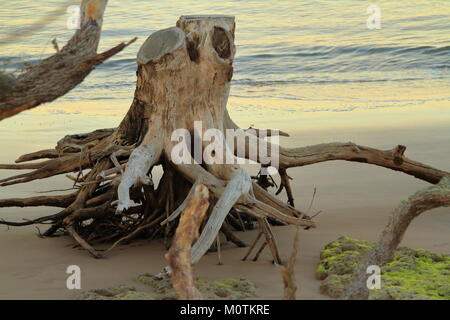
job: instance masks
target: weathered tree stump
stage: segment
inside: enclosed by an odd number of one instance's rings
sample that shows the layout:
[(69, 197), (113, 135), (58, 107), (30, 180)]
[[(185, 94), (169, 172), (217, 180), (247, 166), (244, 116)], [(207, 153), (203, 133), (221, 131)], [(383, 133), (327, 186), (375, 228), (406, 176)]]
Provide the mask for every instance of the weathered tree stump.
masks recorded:
[[(235, 142), (233, 147), (224, 139), (226, 129), (239, 129), (231, 119), (226, 108), (233, 72), (235, 19), (230, 16), (182, 16), (174, 27), (155, 32), (143, 44), (137, 56), (137, 84), (132, 105), (118, 128), (99, 130), (91, 133), (64, 137), (54, 150), (44, 150), (20, 157), (17, 162), (41, 159), (50, 159), (39, 162), (9, 165), (0, 165), (0, 169), (32, 169), (34, 171), (0, 180), (1, 187), (73, 172), (78, 175), (69, 177), (77, 188), (70, 195), (0, 200), (0, 207), (15, 206), (52, 206), (64, 208), (59, 213), (32, 221), (18, 222), (0, 221), (2, 225), (19, 226), (51, 222), (53, 226), (43, 234), (50, 237), (60, 230), (67, 230), (95, 256), (100, 255), (85, 244), (116, 240), (112, 248), (123, 242), (128, 242), (138, 237), (169, 237), (174, 234), (180, 214), (188, 204), (186, 198), (194, 192), (196, 185), (204, 184), (210, 192), (211, 210), (198, 240), (192, 248), (191, 259), (195, 263), (208, 251), (221, 229), (229, 236), (230, 221), (239, 221), (234, 214), (237, 210), (253, 217), (263, 226), (262, 230), (276, 262), (281, 263), (275, 242), (266, 219), (271, 218), (293, 225), (314, 228), (316, 224), (291, 205), (286, 204), (252, 181), (250, 176), (236, 163), (218, 163), (213, 160), (225, 155), (233, 159), (238, 155), (261, 163), (264, 168), (271, 164), (252, 151), (253, 143), (267, 143), (259, 130), (239, 130), (239, 137), (244, 137), (245, 146), (243, 155)], [(279, 148), (279, 165), (282, 181), (282, 187), (286, 189), (292, 205), (294, 201), (286, 170), (291, 167), (308, 165), (329, 160), (343, 160), (370, 163), (403, 172), (436, 184), (448, 173), (405, 158), (403, 147), (382, 151), (349, 143), (332, 143), (293, 149)], [(220, 133), (216, 142), (219, 148), (210, 149), (211, 143), (202, 140), (195, 123), (200, 123), (203, 130), (213, 129)], [(151, 176), (152, 169), (160, 164), (165, 172), (158, 186), (154, 186)], [(193, 161), (189, 164), (179, 160), (180, 153), (184, 160), (209, 160), (202, 163)], [(182, 140), (174, 140), (173, 132), (183, 132), (176, 137)], [(191, 138), (199, 143), (190, 149)], [(279, 147), (269, 145), (269, 153)], [(203, 155), (203, 159), (197, 159), (198, 154)]]

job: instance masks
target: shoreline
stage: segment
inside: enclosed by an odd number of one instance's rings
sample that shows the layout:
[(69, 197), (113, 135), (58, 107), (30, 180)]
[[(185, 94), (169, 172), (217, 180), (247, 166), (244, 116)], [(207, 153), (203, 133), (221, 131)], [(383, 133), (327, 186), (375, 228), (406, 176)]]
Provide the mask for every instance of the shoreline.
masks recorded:
[[(74, 242), (69, 236), (39, 240), (33, 227), (8, 231), (1, 234), (0, 251), (2, 255), (0, 266), (0, 299), (75, 299), (80, 291), (71, 291), (66, 288), (66, 268), (71, 265), (80, 265), (82, 291), (124, 285), (133, 286), (142, 291), (150, 290), (135, 280), (137, 276), (145, 273), (158, 274), (167, 263), (163, 257), (165, 252), (163, 242), (159, 240), (152, 241), (142, 240), (127, 246), (120, 246), (109, 254), (107, 258), (98, 260), (91, 257), (86, 251), (72, 248)], [(388, 217), (389, 209), (385, 208), (364, 216), (356, 212), (348, 211), (343, 214), (331, 214), (325, 218), (318, 219), (319, 226), (318, 230), (302, 231), (300, 235), (300, 245), (295, 270), (298, 289), (297, 300), (313, 300), (332, 299), (319, 292), (320, 281), (315, 278), (315, 269), (319, 261), (319, 255), (324, 246), (342, 236), (347, 236), (365, 240), (375, 241)], [(270, 252), (265, 249), (258, 262), (248, 261), (242, 263), (241, 259), (245, 254), (248, 248), (237, 248), (230, 244), (222, 245), (222, 260), (224, 265), (219, 266), (217, 254), (209, 253), (194, 268), (194, 276), (214, 280), (232, 278), (244, 278), (255, 283), (258, 295), (256, 299), (281, 300), (283, 290), (280, 269), (272, 264)], [(422, 248), (437, 253), (450, 253), (450, 242), (447, 235), (449, 218), (447, 209), (438, 209), (417, 219), (410, 227), (402, 245), (416, 249)], [(280, 248), (282, 259), (286, 259), (291, 251), (295, 231), (294, 227), (274, 227), (274, 233)], [(248, 245), (256, 237), (256, 230), (237, 233)]]

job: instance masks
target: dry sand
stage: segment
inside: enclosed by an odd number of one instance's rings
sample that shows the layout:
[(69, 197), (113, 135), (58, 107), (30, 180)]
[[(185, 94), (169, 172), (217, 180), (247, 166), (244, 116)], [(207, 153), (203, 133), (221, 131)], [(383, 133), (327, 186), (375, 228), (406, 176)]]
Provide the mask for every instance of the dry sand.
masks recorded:
[[(314, 188), (317, 187), (317, 194), (312, 211), (323, 210), (322, 214), (316, 219), (319, 225), (318, 229), (301, 232), (299, 257), (296, 267), (296, 274), (299, 288), (298, 299), (328, 299), (319, 292), (320, 282), (315, 279), (314, 273), (322, 247), (342, 235), (368, 240), (375, 240), (385, 224), (390, 211), (402, 200), (428, 184), (403, 174), (368, 165), (354, 163), (334, 162), (290, 170), (290, 175), (295, 178), (294, 185), (298, 207), (304, 210), (308, 207)], [(0, 299), (73, 299), (79, 292), (66, 290), (66, 269), (70, 264), (82, 267), (82, 290), (127, 284), (143, 289), (133, 278), (142, 273), (157, 273), (166, 265), (163, 257), (164, 251), (162, 243), (144, 241), (116, 249), (107, 259), (95, 260), (84, 251), (72, 248), (73, 242), (69, 237), (53, 239), (40, 239), (36, 237), (37, 230), (33, 227), (8, 230), (1, 226), (0, 231)], [(384, 149), (390, 148), (397, 142), (408, 146), (407, 155), (414, 159), (450, 172), (450, 151), (448, 147), (450, 132), (446, 127), (374, 130), (357, 130), (304, 132), (296, 131), (290, 140), (283, 141), (283, 145), (302, 145), (330, 141), (352, 141)], [(236, 248), (228, 244), (223, 246), (223, 266), (217, 265), (217, 255), (213, 253), (206, 255), (195, 269), (196, 275), (212, 279), (244, 277), (252, 281), (257, 285), (259, 299), (278, 299), (283, 295), (280, 271), (270, 263), (270, 254), (266, 250), (258, 262), (242, 262), (241, 260), (247, 249)], [(423, 248), (436, 252), (450, 252), (450, 209), (438, 209), (423, 215), (413, 222), (402, 244), (414, 248)], [(50, 181), (38, 181), (30, 184), (0, 189), (0, 198), (29, 196), (33, 190), (57, 189), (65, 186), (62, 178), (55, 178)], [(27, 209), (0, 209), (0, 218), (19, 220), (23, 217), (30, 217), (52, 213), (55, 209), (45, 208)], [(276, 227), (274, 231), (283, 257), (287, 257), (291, 249), (294, 230), (290, 227)], [(0, 163), (10, 162), (22, 153), (37, 150), (34, 144), (23, 142), (6, 154), (0, 156)], [(237, 234), (250, 244), (256, 235), (254, 231)], [(0, 177), (11, 174), (0, 171)], [(13, 146), (12, 141), (4, 142)]]

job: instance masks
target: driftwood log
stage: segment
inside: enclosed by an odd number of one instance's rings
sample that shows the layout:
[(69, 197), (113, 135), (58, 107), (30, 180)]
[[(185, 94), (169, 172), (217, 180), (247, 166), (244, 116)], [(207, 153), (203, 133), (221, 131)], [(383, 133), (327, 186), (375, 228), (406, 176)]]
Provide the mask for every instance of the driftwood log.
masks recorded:
[[(112, 248), (121, 243), (129, 242), (138, 237), (164, 237), (169, 240), (175, 232), (180, 214), (188, 204), (186, 198), (193, 194), (197, 185), (202, 184), (209, 190), (211, 206), (198, 240), (193, 246), (191, 256), (194, 264), (208, 251), (221, 230), (227, 238), (238, 245), (243, 245), (230, 231), (232, 227), (246, 229), (242, 218), (258, 221), (266, 241), (264, 246), (270, 249), (275, 262), (282, 263), (267, 219), (302, 227), (315, 228), (317, 224), (293, 206), (294, 202), (287, 172), (288, 168), (309, 165), (325, 161), (342, 160), (367, 163), (403, 172), (434, 184), (449, 174), (404, 157), (405, 147), (400, 146), (390, 150), (383, 151), (350, 143), (332, 143), (291, 149), (270, 145), (257, 130), (240, 130), (230, 117), (226, 107), (233, 73), (235, 20), (230, 16), (182, 16), (174, 27), (155, 32), (143, 44), (137, 56), (137, 83), (133, 101), (126, 116), (117, 128), (98, 130), (90, 133), (67, 136), (60, 141), (55, 149), (38, 151), (19, 158), (16, 164), (0, 165), (0, 169), (32, 169), (28, 172), (0, 180), (0, 187), (76, 172), (68, 177), (74, 185), (74, 192), (67, 195), (0, 200), (0, 207), (52, 206), (63, 208), (59, 213), (30, 221), (16, 222), (0, 221), (3, 225), (16, 226), (50, 223), (51, 227), (42, 235), (51, 236), (62, 230), (66, 230), (96, 257), (89, 244), (116, 240)], [(258, 185), (238, 164), (198, 163), (181, 163), (173, 156), (180, 143), (173, 140), (173, 133), (180, 128), (198, 140), (195, 122), (201, 123), (203, 130), (214, 129), (224, 136), (227, 129), (235, 129), (241, 136), (235, 138), (233, 149), (226, 140), (220, 141), (224, 149), (208, 152), (209, 145), (202, 140), (197, 150), (190, 149), (189, 159), (195, 158), (195, 151), (200, 151), (207, 158), (214, 158), (219, 153), (253, 160), (265, 167), (271, 164), (253, 152), (253, 143), (269, 144), (269, 152), (279, 149), (279, 170), (282, 180), (281, 186), (287, 191), (290, 204), (285, 203), (266, 190), (267, 185)], [(165, 172), (157, 186), (153, 184), (151, 172), (155, 166), (161, 166)], [(243, 155), (237, 145), (240, 137), (244, 137)], [(46, 159), (35, 162), (28, 161)]]
[(80, 9), (80, 27), (64, 47), (53, 55), (45, 59), (38, 64), (33, 66), (26, 72), (18, 76), (13, 85), (0, 95), (0, 121), (26, 110), (31, 109), (43, 103), (50, 102), (65, 94), (77, 86), (95, 67), (122, 50), (137, 39), (136, 38), (126, 43), (122, 43), (102, 53), (96, 54), (100, 38), (104, 11), (108, 0), (83, 0)]
[(166, 255), (170, 268), (170, 275), (174, 289), (177, 293), (180, 300), (198, 300), (202, 299), (202, 295), (195, 285), (195, 280), (192, 269), (191, 260), (191, 245), (198, 237), (201, 224), (206, 214), (209, 204), (208, 200), (209, 196), (208, 189), (201, 184), (196, 186), (194, 193), (189, 199), (186, 207), (181, 215), (179, 225), (175, 234), (171, 248)]
[(369, 290), (367, 284), (368, 275), (367, 270), (369, 266), (382, 266), (392, 261), (394, 253), (402, 240), (407, 229), (412, 221), (421, 214), (430, 210), (441, 207), (450, 207), (450, 178), (446, 176), (439, 184), (417, 192), (406, 201), (402, 202), (392, 213), (388, 223), (381, 235), (376, 246), (369, 251), (358, 269), (356, 270), (353, 281), (343, 297), (344, 300), (366, 300), (369, 296)]

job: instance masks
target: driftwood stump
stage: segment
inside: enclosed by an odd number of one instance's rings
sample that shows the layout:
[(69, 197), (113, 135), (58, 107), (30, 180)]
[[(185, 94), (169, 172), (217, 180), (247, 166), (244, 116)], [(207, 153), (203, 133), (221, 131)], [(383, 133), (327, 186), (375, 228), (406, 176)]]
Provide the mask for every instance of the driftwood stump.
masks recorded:
[[(192, 248), (191, 259), (195, 263), (203, 256), (215, 241), (220, 230), (231, 240), (230, 226), (239, 226), (240, 213), (247, 214), (259, 222), (275, 261), (281, 263), (267, 219), (271, 218), (292, 225), (314, 228), (317, 224), (295, 208), (287, 171), (289, 167), (303, 166), (325, 161), (342, 160), (368, 163), (403, 172), (432, 183), (437, 183), (448, 173), (408, 159), (404, 155), (405, 148), (401, 146), (384, 151), (348, 143), (334, 143), (290, 149), (271, 145), (264, 138), (259, 130), (240, 130), (230, 117), (226, 107), (233, 73), (235, 20), (233, 16), (182, 16), (174, 27), (155, 32), (143, 44), (137, 56), (137, 83), (133, 101), (126, 116), (117, 128), (98, 130), (90, 133), (67, 136), (60, 141), (55, 149), (38, 151), (21, 157), (17, 160), (18, 164), (0, 165), (0, 169), (33, 169), (30, 172), (0, 180), (1, 187), (74, 172), (76, 176), (68, 175), (74, 184), (74, 192), (69, 195), (0, 200), (0, 207), (17, 206), (53, 206), (63, 208), (59, 213), (32, 221), (16, 222), (0, 221), (0, 225), (19, 226), (46, 223), (53, 224), (43, 236), (53, 236), (60, 230), (66, 230), (97, 258), (100, 254), (91, 247), (92, 243), (116, 240), (112, 248), (123, 242), (128, 242), (138, 237), (171, 237), (175, 232), (180, 214), (187, 206), (187, 199), (199, 184), (206, 186), (210, 193), (211, 208), (198, 240)], [(198, 152), (207, 160), (213, 160), (221, 154), (233, 158), (237, 156), (260, 162), (264, 168), (270, 164), (257, 153), (252, 152), (254, 143), (268, 144), (269, 150), (279, 150), (279, 171), (291, 205), (285, 203), (251, 180), (250, 176), (237, 163), (223, 164), (212, 161), (185, 163), (176, 156), (184, 153), (182, 159), (195, 159)], [(217, 139), (221, 148), (210, 149), (211, 141), (206, 142), (201, 139), (195, 123), (200, 123), (203, 130), (214, 129), (224, 138), (226, 129), (235, 129), (238, 133), (233, 143), (244, 137), (244, 148), (229, 146), (230, 140)], [(153, 167), (161, 165), (165, 172), (158, 186), (154, 186), (151, 174)], [(188, 145), (191, 140), (200, 142), (192, 148), (179, 148)], [(174, 131), (183, 133), (173, 140)], [(26, 162), (39, 159), (49, 159), (39, 162)], [(234, 243), (241, 244), (237, 238)]]

